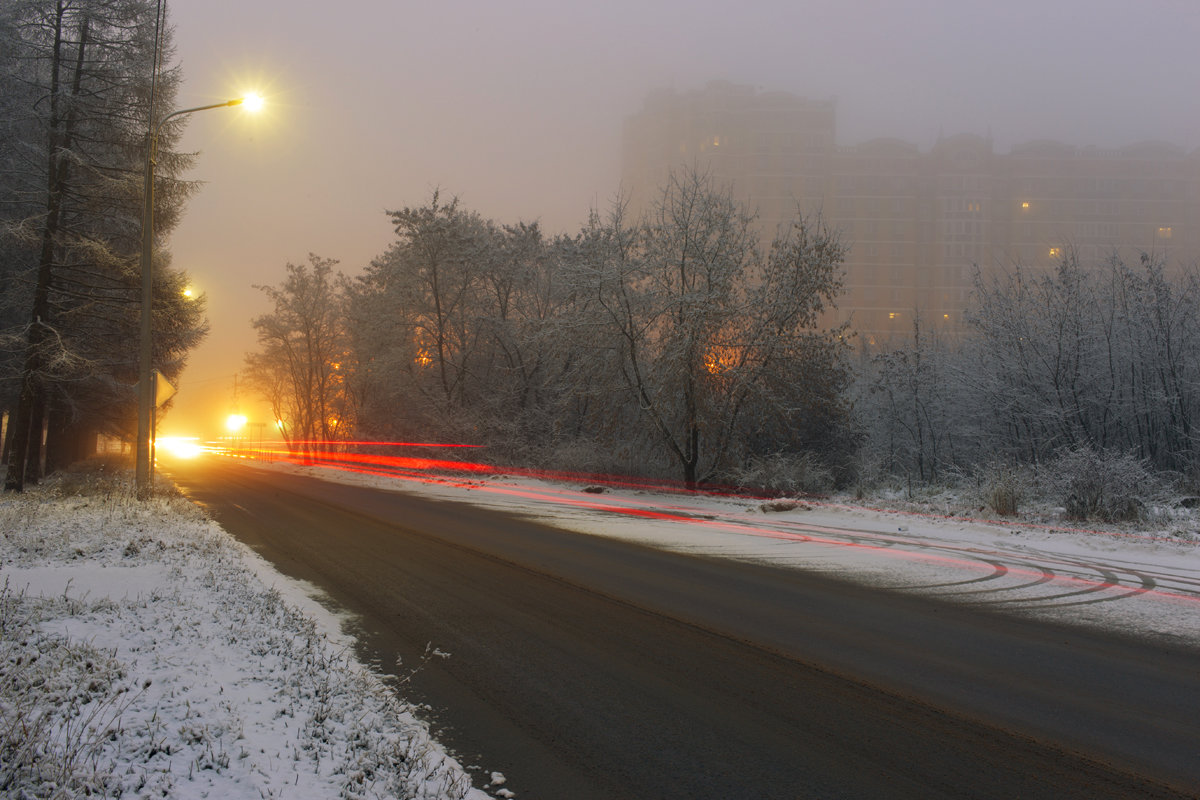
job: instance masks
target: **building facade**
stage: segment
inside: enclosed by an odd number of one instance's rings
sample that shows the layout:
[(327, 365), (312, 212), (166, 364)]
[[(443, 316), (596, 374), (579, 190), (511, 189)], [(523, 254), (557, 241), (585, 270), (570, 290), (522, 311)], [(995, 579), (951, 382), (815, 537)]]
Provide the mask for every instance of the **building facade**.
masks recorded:
[(818, 213), (842, 231), (849, 247), (840, 315), (866, 336), (908, 331), (917, 312), (926, 321), (957, 328), (969, 299), (975, 267), (1049, 269), (1073, 251), (1084, 264), (1102, 262), (1115, 252), (1128, 259), (1147, 252), (1176, 266), (1200, 261), (1200, 153), (1153, 141), (1110, 150), (1036, 140), (997, 154), (990, 139), (968, 134), (940, 138), (928, 153), (897, 139), (878, 139), (848, 147), (836, 144), (836, 103), (720, 82), (694, 92), (655, 91), (625, 124), (622, 185), (635, 211), (647, 208), (658, 195), (670, 170), (695, 166), (732, 188), (736, 198), (757, 210), (763, 235), (770, 237), (797, 212)]

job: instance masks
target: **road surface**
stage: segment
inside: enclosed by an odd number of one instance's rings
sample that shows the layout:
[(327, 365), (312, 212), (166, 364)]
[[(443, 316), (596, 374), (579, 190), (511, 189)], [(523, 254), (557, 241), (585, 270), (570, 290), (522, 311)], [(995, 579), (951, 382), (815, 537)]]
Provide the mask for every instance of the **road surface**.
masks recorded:
[(211, 457), (167, 467), (177, 484), (226, 528), (288, 575), (310, 581), (357, 618), (363, 655), (384, 670), (407, 676), (429, 644), (452, 655), (428, 661), (403, 687), (407, 698), (426, 704), (436, 734), (478, 777), (499, 770), (518, 798), (1200, 797), (1200, 660), (1195, 652), (960, 607), (924, 597), (886, 592), (795, 570), (677, 554), (599, 537), (565, 532), (483, 509), (245, 466), (233, 460)]

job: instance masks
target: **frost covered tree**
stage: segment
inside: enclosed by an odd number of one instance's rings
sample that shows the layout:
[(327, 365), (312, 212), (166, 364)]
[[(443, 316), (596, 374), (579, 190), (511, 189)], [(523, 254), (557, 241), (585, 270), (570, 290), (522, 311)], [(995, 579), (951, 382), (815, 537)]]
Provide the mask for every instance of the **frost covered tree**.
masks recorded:
[(252, 320), (261, 349), (248, 355), (246, 363), (249, 381), (272, 407), (289, 447), (303, 451), (332, 446), (332, 442), (349, 437), (355, 428), (352, 404), (342, 370), (348, 354), (344, 327), (343, 299), (333, 269), (339, 262), (310, 254), (307, 264), (286, 264), (286, 278), (277, 286), (255, 286), (272, 301), (273, 310)]
[(968, 342), (980, 367), (972, 375), (992, 445), (1022, 460), (1039, 461), (1059, 451), (1086, 447), (1102, 451), (1131, 452), (1162, 469), (1185, 470), (1196, 468), (1198, 452), (1194, 422), (1200, 412), (1200, 312), (1200, 284), (1193, 269), (1168, 276), (1164, 264), (1146, 255), (1133, 267), (1114, 254), (1106, 263), (1086, 268), (1072, 253), (1050, 274), (1032, 274), (1021, 269), (976, 278), (977, 304), (972, 320), (975, 335)]
[(478, 300), (483, 338), (480, 378), (480, 414), (493, 439), (515, 455), (552, 449), (570, 435), (570, 419), (580, 398), (574, 391), (578, 384), (573, 374), (581, 365), (579, 351), (584, 345), (578, 323), (580, 299), (571, 280), (574, 249), (566, 236), (547, 243), (537, 223), (519, 223), (495, 228), (490, 258), (486, 262)]
[[(9, 302), (23, 303), (25, 310), (2, 334), (9, 364), (20, 363), (4, 375), (14, 433), (5, 488), (20, 490), (28, 478), (37, 479), (42, 429), (50, 431), (50, 467), (84, 451), (86, 438), (97, 431), (130, 435), (133, 426), (135, 354), (127, 343), (136, 338), (138, 303), (137, 257), (141, 232), (141, 192), (158, 16), (155, 4), (141, 0), (17, 0), (0, 6), (0, 95), (8, 113), (5, 132), (11, 134), (0, 158), (0, 195), (5, 201), (0, 261), (11, 280)], [(154, 315), (173, 322), (157, 340), (156, 365), (171, 378), (181, 369), (185, 352), (203, 336), (202, 304), (188, 302), (177, 292), (179, 277), (166, 269), (166, 259), (154, 266), (161, 274)], [(174, 225), (190, 186), (174, 178), (190, 160), (171, 151), (180, 128), (173, 125), (160, 139), (159, 235)], [(170, 68), (161, 74), (157, 115), (167, 114), (179, 80), (179, 71)], [(170, 29), (163, 30), (163, 53), (169, 54)]]
[(844, 250), (836, 233), (819, 221), (799, 218), (762, 253), (752, 214), (733, 201), (729, 189), (716, 186), (711, 177), (692, 170), (672, 175), (646, 219), (634, 229), (626, 229), (619, 202), (610, 218), (602, 259), (593, 263), (590, 278), (608, 341), (616, 342), (615, 364), (625, 388), (690, 487), (710, 479), (736, 460), (757, 453), (826, 446), (843, 416), (839, 398), (848, 378), (837, 331), (819, 331), (818, 320), (839, 293)]
[(441, 202), (440, 193), (435, 190), (429, 205), (390, 212), (398, 239), (388, 253), (386, 269), (394, 271), (396, 288), (404, 294), (403, 302), (412, 316), (416, 352), (413, 362), (421, 371), (413, 377), (426, 394), (446, 412), (469, 405), (473, 400), (471, 378), (481, 334), (475, 304), (482, 281), (482, 265), (488, 253), (490, 226), (478, 214), (462, 209), (456, 197), (448, 203)]
[(925, 325), (918, 309), (913, 315), (912, 338), (891, 343), (872, 355), (866, 367), (869, 375), (866, 396), (862, 398), (859, 412), (865, 417), (864, 423), (871, 428), (872, 445), (882, 458), (885, 470), (922, 481), (935, 481), (943, 468), (955, 466), (964, 433), (960, 422), (966, 415), (961, 400), (963, 394), (957, 374), (962, 350)]
[(537, 224), (501, 226), (462, 207), (457, 197), (445, 202), (436, 190), (426, 205), (388, 212), (398, 238), (348, 289), (350, 336), (359, 350), (356, 385), (363, 400), (363, 421), (375, 435), (477, 439), (486, 434), (498, 440), (500, 428), (520, 418), (519, 410), (538, 402), (536, 387), (545, 366), (535, 346), (537, 319), (552, 308), (553, 280), (548, 277), (544, 243)]
[(537, 223), (497, 224), (435, 194), (427, 205), (390, 213), (398, 240), (345, 289), (350, 393), (362, 407), (359, 422), (369, 437), (437, 438), (486, 444), (493, 456), (580, 469), (676, 473), (695, 485), (755, 457), (807, 453), (831, 459), (853, 447), (847, 407), (841, 396), (849, 379), (840, 330), (821, 330), (819, 322), (839, 291), (843, 244), (819, 219), (798, 218), (764, 249), (753, 217), (702, 174), (673, 176), (651, 217), (630, 221), (625, 203), (616, 201), (605, 218), (594, 211), (578, 234), (545, 239)]
[(932, 480), (931, 466), (1005, 471), (1014, 465), (1081, 464), (1144, 465), (1187, 475), (1200, 466), (1200, 448), (1195, 425), (1200, 405), (1200, 278), (1194, 268), (1172, 268), (1146, 254), (1130, 265), (1115, 253), (1101, 263), (1084, 264), (1070, 251), (1052, 270), (977, 270), (968, 328), (958, 338), (930, 340), (927, 334), (878, 355), (867, 364), (863, 375), (871, 390), (860, 393), (858, 412), (872, 435), (871, 450), (890, 453), (892, 472)]

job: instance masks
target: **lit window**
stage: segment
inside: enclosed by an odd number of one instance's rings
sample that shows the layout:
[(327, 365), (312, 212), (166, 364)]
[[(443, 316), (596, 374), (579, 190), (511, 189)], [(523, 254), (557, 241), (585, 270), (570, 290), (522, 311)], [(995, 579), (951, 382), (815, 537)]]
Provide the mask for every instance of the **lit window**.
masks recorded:
[(889, 319), (893, 320), (897, 318), (897, 313), (895, 312), (890, 312), (889, 315)]
[(1158, 228), (1157, 232), (1158, 238), (1168, 239), (1172, 237), (1172, 227), (1168, 226), (1164, 226)]
[(1051, 247), (1048, 254), (1050, 258), (1058, 258), (1062, 256), (1062, 247)]
[(713, 139), (712, 143), (714, 147), (718, 147), (721, 143), (720, 136), (714, 136)]
[(943, 315), (944, 320), (948, 320), (950, 319), (950, 315), (947, 313)]
[(1031, 204), (1027, 201), (1023, 201), (1021, 204), (1021, 209), (1024, 210), (1029, 210)]

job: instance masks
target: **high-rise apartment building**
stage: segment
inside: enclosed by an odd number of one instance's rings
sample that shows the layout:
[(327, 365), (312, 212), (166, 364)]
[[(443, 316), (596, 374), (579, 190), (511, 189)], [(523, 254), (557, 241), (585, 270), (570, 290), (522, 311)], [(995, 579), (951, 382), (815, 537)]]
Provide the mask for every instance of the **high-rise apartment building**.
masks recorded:
[(897, 139), (878, 139), (851, 146), (837, 145), (835, 103), (719, 82), (693, 92), (656, 91), (625, 124), (623, 185), (636, 211), (654, 200), (670, 170), (694, 165), (733, 187), (735, 197), (757, 210), (764, 235), (769, 236), (800, 211), (821, 214), (844, 233), (849, 249), (841, 314), (850, 316), (856, 329), (868, 335), (905, 331), (918, 310), (926, 321), (958, 326), (968, 301), (974, 266), (1051, 268), (1073, 249), (1085, 264), (1101, 262), (1115, 252), (1134, 260), (1144, 251), (1178, 264), (1200, 261), (1200, 155), (1164, 143), (1144, 143), (1108, 150), (1037, 140), (998, 154), (988, 138), (964, 134), (941, 138), (928, 153)]

